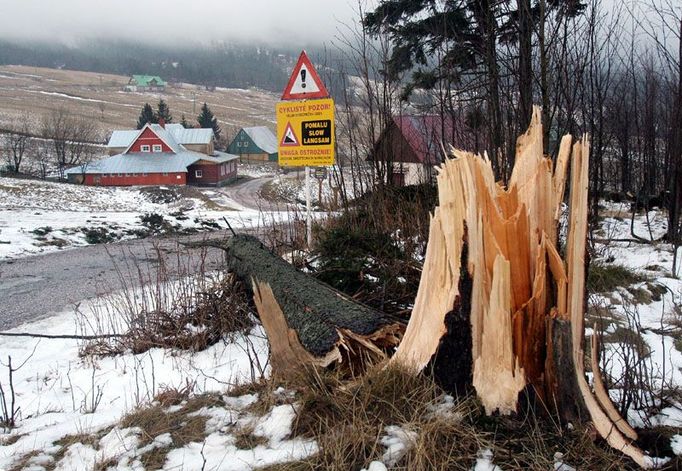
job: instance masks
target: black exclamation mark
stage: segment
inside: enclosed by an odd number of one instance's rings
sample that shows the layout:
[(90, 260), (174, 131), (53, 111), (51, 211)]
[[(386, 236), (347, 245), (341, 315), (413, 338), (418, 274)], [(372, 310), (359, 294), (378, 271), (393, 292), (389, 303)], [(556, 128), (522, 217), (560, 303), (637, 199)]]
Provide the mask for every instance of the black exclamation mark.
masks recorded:
[(307, 71), (304, 69), (303, 68), (300, 72), (302, 82), (301, 86), (302, 88), (306, 88), (306, 83), (305, 83)]

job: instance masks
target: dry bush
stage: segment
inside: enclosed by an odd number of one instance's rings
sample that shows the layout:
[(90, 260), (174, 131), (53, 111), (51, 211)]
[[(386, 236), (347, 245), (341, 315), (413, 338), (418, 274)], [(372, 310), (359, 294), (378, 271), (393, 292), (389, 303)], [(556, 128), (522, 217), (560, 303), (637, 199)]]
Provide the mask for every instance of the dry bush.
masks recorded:
[(188, 400), (197, 384), (186, 379), (185, 386), (179, 387), (161, 387), (161, 391), (154, 397), (154, 402), (159, 404), (164, 407), (174, 406)]
[[(93, 309), (93, 316), (79, 312), (79, 326), (82, 333), (116, 334), (112, 337), (86, 341), (81, 347), (80, 355), (117, 355), (125, 352), (142, 353), (152, 348), (172, 348), (194, 351), (204, 350), (224, 338), (247, 331), (254, 325), (253, 311), (250, 298), (243, 286), (231, 273), (207, 273), (205, 260), (192, 261), (190, 255), (186, 261), (178, 254), (175, 267), (169, 267), (162, 252), (157, 247), (156, 252), (157, 268), (132, 262), (124, 267), (116, 266), (123, 290), (113, 295), (101, 296)], [(192, 270), (192, 265), (198, 265), (198, 269)]]

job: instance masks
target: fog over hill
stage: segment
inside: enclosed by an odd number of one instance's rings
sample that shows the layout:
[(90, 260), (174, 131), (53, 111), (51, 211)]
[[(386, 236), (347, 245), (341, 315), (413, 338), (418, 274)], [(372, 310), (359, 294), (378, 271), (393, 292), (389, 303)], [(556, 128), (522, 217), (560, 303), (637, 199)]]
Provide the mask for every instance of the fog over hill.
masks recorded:
[(0, 65), (15, 64), (119, 74), (157, 74), (170, 81), (188, 82), (206, 85), (244, 88), (252, 86), (274, 91), (279, 91), (301, 49), (306, 49), (314, 60), (321, 60), (340, 28), (358, 20), (355, 2), (348, 0), (328, 0), (321, 2), (306, 0), (276, 1), (272, 0), (230, 1), (200, 0), (189, 3), (175, 0), (138, 2), (133, 0), (94, 3), (81, 0), (61, 0), (57, 2), (45, 2), (41, 0), (3, 0), (0, 4)]

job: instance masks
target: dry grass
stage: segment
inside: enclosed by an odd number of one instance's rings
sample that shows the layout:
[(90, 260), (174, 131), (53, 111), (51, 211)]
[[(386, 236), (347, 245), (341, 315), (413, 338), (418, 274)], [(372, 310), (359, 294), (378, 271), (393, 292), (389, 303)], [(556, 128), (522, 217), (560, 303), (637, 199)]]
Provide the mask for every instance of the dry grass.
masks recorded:
[(268, 439), (264, 437), (253, 435), (254, 427), (246, 427), (241, 429), (236, 430), (234, 434), (235, 438), (235, 446), (239, 449), (246, 450), (250, 450), (258, 446), (263, 446), (268, 443)]
[(224, 406), (224, 402), (218, 394), (203, 394), (186, 400), (180, 409), (169, 413), (167, 407), (157, 404), (135, 410), (122, 418), (118, 426), (122, 428), (138, 427), (142, 430), (138, 447), (142, 447), (152, 442), (158, 436), (169, 433), (173, 443), (167, 447), (157, 447), (140, 456), (140, 460), (146, 469), (160, 469), (165, 461), (167, 453), (173, 448), (179, 448), (193, 442), (202, 442), (206, 436), (206, 423), (209, 417), (192, 414), (204, 408)]
[(514, 470), (518, 469), (541, 470), (553, 469), (555, 452), (563, 453), (565, 462), (579, 469), (624, 470), (638, 468), (620, 454), (595, 438), (594, 432), (588, 429), (569, 430), (556, 424), (550, 416), (520, 415), (509, 417), (487, 417), (475, 398), (469, 397), (455, 400), (448, 410), (434, 409), (437, 404), (443, 404), (443, 393), (432, 380), (422, 375), (416, 377), (403, 371), (390, 368), (376, 370), (353, 382), (347, 383), (328, 373), (310, 372), (298, 386), (300, 408), (293, 426), (293, 435), (316, 439), (320, 453), (305, 460), (267, 467), (269, 471), (328, 470), (357, 470), (367, 466), (372, 460), (382, 460), (385, 448), (381, 440), (390, 424), (415, 432), (416, 437), (407, 453), (390, 470), (470, 470), (481, 450), (490, 449), (494, 454), (494, 462), (503, 469)]
[(271, 119), (277, 98), (274, 94), (258, 90), (243, 91), (219, 89), (210, 92), (203, 87), (186, 85), (181, 88), (168, 87), (165, 93), (121, 93), (122, 88), (128, 81), (128, 77), (108, 74), (18, 66), (0, 66), (0, 128), (9, 127), (27, 108), (35, 114), (36, 124), (51, 111), (60, 107), (65, 107), (77, 115), (95, 119), (104, 135), (115, 129), (129, 129), (134, 127), (141, 109), (145, 102), (155, 105), (161, 97), (168, 103), (175, 122), (179, 122), (183, 113), (190, 122), (199, 113), (198, 108), (193, 112), (193, 98), (196, 94), (196, 103), (207, 103), (215, 114), (226, 133), (233, 133), (235, 119), (241, 126), (272, 125)]
[(13, 466), (6, 471), (21, 471), (30, 466), (31, 459), (42, 454), (42, 451), (34, 450), (22, 456), (19, 460), (15, 462)]
[[(231, 274), (210, 275), (204, 271), (205, 261), (177, 260), (177, 267), (169, 267), (164, 261), (155, 269), (137, 265), (117, 268), (123, 290), (118, 294), (104, 297), (104, 302), (97, 305), (93, 316), (80, 316), (82, 330), (100, 333), (115, 333), (122, 336), (88, 341), (81, 346), (80, 355), (118, 355), (128, 352), (139, 354), (153, 348), (170, 348), (193, 351), (201, 351), (215, 344), (225, 337), (234, 336), (247, 331), (253, 327), (252, 302), (243, 285)], [(188, 276), (192, 264), (199, 264), (198, 273)], [(139, 288), (130, 283), (130, 278), (137, 278)], [(157, 252), (157, 260), (161, 260), (163, 255)]]

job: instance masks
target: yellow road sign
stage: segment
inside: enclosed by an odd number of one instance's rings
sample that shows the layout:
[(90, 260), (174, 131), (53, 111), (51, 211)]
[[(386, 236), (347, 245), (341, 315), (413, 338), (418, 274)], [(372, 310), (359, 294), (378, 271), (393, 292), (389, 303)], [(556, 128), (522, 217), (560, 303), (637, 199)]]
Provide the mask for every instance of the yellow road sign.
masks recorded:
[(332, 99), (315, 99), (317, 100), (279, 102), (276, 107), (277, 131), (279, 158), (279, 165), (292, 167), (305, 166), (329, 166), (334, 164), (334, 145), (335, 141), (334, 124), (334, 103)]

